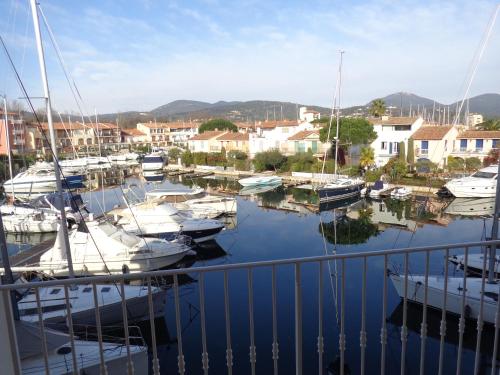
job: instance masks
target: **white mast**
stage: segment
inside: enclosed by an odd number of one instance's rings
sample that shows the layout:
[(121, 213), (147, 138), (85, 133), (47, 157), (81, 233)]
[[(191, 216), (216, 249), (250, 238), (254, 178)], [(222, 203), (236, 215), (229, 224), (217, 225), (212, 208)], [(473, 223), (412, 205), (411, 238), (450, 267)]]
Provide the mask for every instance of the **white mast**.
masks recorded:
[(13, 175), (12, 164), (11, 155), (10, 134), (8, 122), (7, 103), (6, 96), (3, 96), (4, 110), (4, 119), (6, 138), (7, 153), (8, 155), (9, 169), (11, 185), (11, 191), (13, 199), (15, 199), (14, 185), (13, 180)]
[(62, 185), (59, 166), (54, 128), (52, 118), (52, 109), (49, 89), (45, 64), (44, 53), (41, 37), (36, 0), (30, 0), (35, 35), (40, 69), (44, 92), (49, 132), (53, 158), (57, 190), (57, 198), (59, 202), (61, 219), (61, 228), (63, 236), (63, 240), (61, 244), (67, 255), (69, 276), (73, 279), (74, 275), (69, 240), (65, 208), (62, 193)]
[(337, 177), (338, 159), (338, 149), (339, 137), (340, 115), (340, 106), (341, 102), (340, 100), (341, 84), (342, 80), (341, 76), (342, 72), (342, 65), (343, 55), (345, 51), (340, 51), (340, 59), (338, 76), (339, 78), (338, 85), (337, 100), (336, 125), (335, 149), (335, 157), (334, 172), (334, 176)]

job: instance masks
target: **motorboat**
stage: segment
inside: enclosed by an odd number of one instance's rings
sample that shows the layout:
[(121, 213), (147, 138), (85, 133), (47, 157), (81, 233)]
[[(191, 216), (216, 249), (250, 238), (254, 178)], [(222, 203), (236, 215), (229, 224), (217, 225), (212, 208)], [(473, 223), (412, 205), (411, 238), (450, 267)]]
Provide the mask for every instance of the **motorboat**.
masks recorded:
[(237, 200), (233, 197), (215, 195), (207, 194), (204, 189), (200, 188), (187, 189), (156, 189), (146, 193), (146, 199), (149, 200), (155, 199), (160, 201), (169, 203), (180, 211), (189, 211), (194, 218), (215, 218), (224, 215), (235, 215), (237, 211)]
[(108, 156), (109, 160), (115, 162), (135, 161), (139, 158), (139, 155), (137, 153), (131, 152), (127, 152), (129, 153), (123, 153), (111, 155)]
[[(69, 241), (74, 273), (78, 276), (110, 274), (120, 274), (124, 272), (137, 272), (155, 270), (170, 266), (180, 260), (191, 251), (189, 246), (181, 242), (170, 242), (160, 238), (139, 237), (105, 221), (97, 221), (81, 222), (78, 227), (69, 234)], [(69, 273), (66, 254), (62, 245), (62, 230), (58, 230), (58, 237), (53, 247), (41, 255), (39, 263), (36, 267), (44, 273), (56, 277), (68, 276)]]
[(278, 176), (273, 175), (265, 176), (267, 175), (262, 175), (260, 176), (256, 176), (245, 178), (238, 180), (239, 184), (243, 186), (244, 187), (254, 186), (265, 185), (272, 185), (281, 184), (282, 182), (282, 178)]
[(44, 339), (47, 356), (44, 355), (44, 346), (38, 324), (33, 324), (22, 321), (15, 321), (15, 327), (19, 356), (23, 375), (37, 375), (46, 374), (46, 365), (52, 375), (60, 375), (72, 373), (74, 364), (72, 359), (76, 357), (76, 367), (79, 374), (101, 374), (101, 358), (103, 358), (107, 368), (108, 375), (120, 375), (126, 373), (129, 369), (129, 353), (132, 364), (132, 372), (141, 373), (148, 365), (148, 351), (146, 345), (129, 345), (125, 351), (123, 339), (118, 342), (102, 342), (102, 346), (96, 341), (84, 341), (76, 337), (72, 343), (69, 335), (44, 326)]
[(454, 196), (458, 198), (472, 198), (474, 197), (479, 198), (496, 197), (496, 190), (498, 169), (498, 165), (491, 165), (481, 169), (467, 177), (453, 179), (445, 184), (445, 188)]
[(162, 152), (154, 152), (145, 156), (143, 160), (142, 161), (142, 170), (144, 171), (163, 170), (163, 169), (168, 163), (168, 159), (166, 155)]
[(379, 180), (374, 183), (374, 184), (370, 189), (369, 193), (368, 193), (370, 198), (374, 198), (375, 199), (380, 198), (381, 194), (388, 192), (391, 189), (387, 183), (383, 183), (383, 181)]
[[(441, 276), (428, 276), (427, 305), (432, 308), (441, 309), (443, 305), (445, 280), (447, 285), (446, 306), (446, 310), (451, 313), (458, 315), (462, 315), (462, 299), (464, 295), (464, 290), (463, 277), (450, 277), (446, 280)], [(481, 302), (482, 278), (467, 278), (466, 282), (465, 301), (465, 317), (471, 319), (478, 319)], [(485, 283), (484, 287), (483, 304), (483, 320), (488, 323), (494, 324), (496, 315), (499, 291), (499, 284), (496, 282), (492, 284)], [(425, 292), (425, 275), (407, 275), (407, 288), (406, 297), (408, 301), (420, 304), (424, 304)], [(405, 298), (405, 274), (390, 273), (389, 276), (400, 298)]]
[(126, 232), (141, 236), (152, 236), (170, 240), (174, 239), (180, 234), (191, 237), (197, 243), (214, 239), (216, 235), (224, 229), (224, 224), (218, 220), (208, 219), (196, 219), (181, 212), (169, 204), (156, 201), (147, 201), (132, 206), (129, 208), (114, 210), (109, 213), (117, 216), (117, 224), (121, 226)]
[[(64, 288), (59, 286), (39, 287), (39, 295), (43, 322), (54, 328), (64, 328), (67, 324), (67, 309)], [(94, 296), (92, 283), (83, 285), (76, 285), (68, 288), (68, 298), (70, 302), (72, 323), (76, 325), (87, 326), (96, 326)], [(98, 304), (101, 315), (101, 325), (107, 325), (120, 324), (123, 320), (123, 315), (121, 287), (115, 284), (96, 284), (98, 299)], [(124, 285), (124, 297), (126, 304), (127, 318), (129, 322), (138, 322), (144, 320), (148, 320), (150, 316), (148, 300), (148, 286)], [(29, 283), (26, 283), (27, 290), (18, 302), (18, 309), (21, 321), (34, 322), (39, 322), (38, 307), (35, 292), (29, 287)], [(157, 317), (163, 316), (166, 299), (166, 293), (160, 287), (151, 287), (153, 315)]]
[(450, 203), (445, 209), (444, 212), (449, 215), (470, 216), (484, 216), (488, 217), (494, 214), (495, 198), (491, 197), (492, 198), (454, 198)]
[(2, 222), (5, 231), (9, 233), (46, 233), (57, 232), (60, 221), (58, 217), (53, 215), (48, 215), (41, 213), (28, 213), (24, 214), (2, 215)]
[(405, 199), (411, 196), (412, 192), (412, 191), (410, 188), (406, 187), (395, 187), (391, 192), (391, 198), (400, 199)]
[[(41, 193), (47, 193), (56, 191), (56, 180), (54, 172), (54, 168), (52, 164), (44, 162), (38, 162), (24, 171), (19, 173), (13, 178), (8, 180), (3, 183), (3, 186), (11, 186), (15, 194), (21, 194), (38, 195)], [(72, 174), (65, 174), (62, 182), (64, 187), (72, 189), (71, 188), (83, 186), (83, 175), (76, 172)]]
[(361, 196), (361, 191), (365, 186), (365, 182), (358, 178), (339, 177), (332, 181), (320, 186), (316, 188), (317, 194), (318, 192), (320, 202), (325, 202), (339, 200), (343, 200), (348, 198), (357, 197)]

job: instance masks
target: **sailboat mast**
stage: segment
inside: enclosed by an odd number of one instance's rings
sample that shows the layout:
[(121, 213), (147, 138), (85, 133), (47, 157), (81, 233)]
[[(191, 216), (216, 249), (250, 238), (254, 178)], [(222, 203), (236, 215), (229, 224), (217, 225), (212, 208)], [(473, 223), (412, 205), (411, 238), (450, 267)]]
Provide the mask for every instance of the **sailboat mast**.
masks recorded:
[(61, 221), (61, 228), (63, 236), (63, 243), (61, 244), (66, 253), (68, 264), (69, 277), (74, 278), (73, 266), (71, 256), (65, 207), (62, 192), (62, 184), (57, 153), (55, 134), (53, 125), (51, 100), (47, 77), (44, 54), (39, 23), (37, 5), (36, 0), (30, 0), (36, 42), (41, 76), (43, 85), (46, 108), (48, 125), (51, 145), (54, 165), (54, 170), (56, 181), (57, 193), (57, 197), (60, 209)]
[(8, 158), (11, 187), (12, 198), (15, 199), (14, 184), (13, 179), (12, 160), (11, 155), (10, 134), (8, 122), (7, 103), (6, 96), (3, 96), (4, 110), (4, 119), (6, 138), (6, 142)]
[(339, 135), (340, 115), (340, 102), (341, 104), (340, 98), (341, 88), (342, 76), (341, 78), (342, 70), (342, 63), (344, 51), (340, 51), (340, 59), (338, 75), (339, 77), (337, 97), (337, 103), (336, 122), (336, 126), (335, 149), (335, 155), (334, 174), (335, 178), (337, 176), (338, 160)]

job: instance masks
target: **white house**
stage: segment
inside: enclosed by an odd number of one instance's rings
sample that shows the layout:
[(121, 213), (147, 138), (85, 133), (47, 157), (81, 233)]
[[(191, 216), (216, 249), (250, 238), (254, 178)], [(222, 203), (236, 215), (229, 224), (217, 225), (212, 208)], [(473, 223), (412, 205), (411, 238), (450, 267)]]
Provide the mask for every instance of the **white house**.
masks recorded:
[(500, 148), (500, 131), (489, 131), (469, 130), (463, 132), (458, 135), (453, 148), (452, 156), (463, 158), (477, 157), (482, 161), (492, 149)]
[(255, 126), (256, 129), (254, 133), (249, 133), (249, 153), (250, 159), (254, 157), (256, 153), (277, 149), (279, 150), (288, 149), (288, 138), (301, 131), (314, 129), (314, 125), (308, 122), (299, 123), (296, 121), (284, 120), (282, 121), (272, 121), (257, 123)]
[(176, 122), (172, 122), (167, 124), (169, 131), (169, 141), (174, 145), (183, 146), (187, 146), (188, 140), (198, 134), (198, 129), (201, 124), (197, 122), (185, 122), (180, 121)]
[(314, 111), (315, 110), (310, 110), (309, 111), (307, 107), (300, 107), (299, 112), (299, 117), (300, 121), (305, 122), (312, 122), (313, 120), (320, 119), (321, 115), (320, 112)]
[(206, 131), (202, 133), (192, 137), (187, 141), (188, 145), (190, 151), (195, 152), (220, 152), (220, 146), (216, 139), (220, 136), (226, 133), (225, 131)]
[(399, 142), (405, 142), (405, 149), (408, 150), (408, 138), (423, 125), (423, 117), (395, 117), (383, 116), (379, 118), (373, 118), (367, 119), (373, 124), (373, 128), (377, 135), (376, 140), (372, 142), (371, 146), (374, 150), (375, 162), (376, 166), (380, 167), (384, 165), (393, 157), (399, 154)]
[(420, 159), (427, 159), (441, 167), (446, 166), (447, 158), (453, 151), (453, 144), (458, 134), (458, 130), (457, 127), (440, 125), (426, 125), (419, 128), (411, 137), (413, 141), (415, 160), (416, 162)]

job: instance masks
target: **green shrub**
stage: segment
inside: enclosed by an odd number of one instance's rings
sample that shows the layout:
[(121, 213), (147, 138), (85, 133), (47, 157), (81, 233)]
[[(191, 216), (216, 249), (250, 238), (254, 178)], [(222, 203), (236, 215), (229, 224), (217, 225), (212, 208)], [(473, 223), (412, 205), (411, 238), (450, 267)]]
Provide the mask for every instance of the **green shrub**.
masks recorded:
[(254, 167), (256, 171), (263, 171), (267, 170), (276, 171), (280, 170), (287, 162), (287, 157), (283, 155), (277, 150), (272, 150), (263, 152), (256, 154), (253, 161)]
[(181, 156), (181, 160), (184, 166), (188, 167), (193, 164), (193, 154), (190, 150), (186, 150)]
[(478, 169), (481, 168), (482, 164), (480, 159), (476, 157), (473, 157), (465, 159), (465, 166), (468, 171), (473, 171)]

